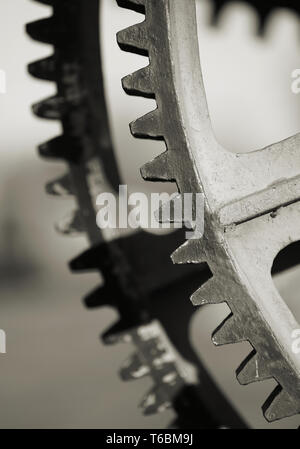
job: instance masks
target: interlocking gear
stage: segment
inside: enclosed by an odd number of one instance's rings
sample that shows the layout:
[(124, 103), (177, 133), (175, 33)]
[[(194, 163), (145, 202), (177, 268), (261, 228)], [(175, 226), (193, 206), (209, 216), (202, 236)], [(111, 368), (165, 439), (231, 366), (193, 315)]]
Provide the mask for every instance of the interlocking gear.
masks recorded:
[[(96, 197), (100, 192), (109, 191), (116, 193), (121, 182), (113, 152), (105, 103), (100, 60), (99, 35), (99, 0), (38, 0), (42, 3), (53, 6), (53, 16), (28, 25), (27, 30), (30, 36), (36, 40), (54, 45), (54, 55), (29, 65), (29, 72), (37, 78), (55, 82), (57, 86), (57, 95), (34, 106), (33, 111), (40, 118), (61, 120), (63, 135), (39, 147), (41, 156), (67, 161), (68, 171), (66, 175), (49, 183), (46, 188), (48, 193), (59, 196), (72, 195), (77, 199), (78, 211), (72, 212), (56, 226), (59, 231), (68, 235), (87, 232), (91, 248), (70, 263), (73, 271), (99, 270), (105, 281), (104, 285), (92, 292), (84, 301), (88, 307), (108, 305), (118, 310), (121, 319), (102, 336), (106, 344), (120, 341), (130, 341), (135, 347), (135, 355), (121, 367), (121, 375), (124, 380), (150, 375), (154, 382), (154, 389), (143, 398), (142, 405), (146, 414), (161, 411), (172, 405), (177, 415), (176, 425), (182, 427), (246, 427), (243, 422), (216, 386), (191, 347), (188, 331), (194, 308), (181, 300), (196, 287), (199, 278), (208, 279), (209, 271), (200, 271), (197, 266), (192, 272), (186, 267), (173, 267), (169, 259), (170, 250), (177, 246), (183, 238), (183, 232), (160, 237), (147, 234), (141, 231), (132, 236), (106, 235), (97, 228), (96, 221)], [(170, 301), (181, 318), (181, 329), (173, 320), (169, 310)]]

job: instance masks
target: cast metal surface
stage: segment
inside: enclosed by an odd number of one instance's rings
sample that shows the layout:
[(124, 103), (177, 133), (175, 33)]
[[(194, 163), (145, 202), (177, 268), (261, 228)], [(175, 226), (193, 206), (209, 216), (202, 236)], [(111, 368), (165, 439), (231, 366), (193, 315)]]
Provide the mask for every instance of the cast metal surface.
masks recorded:
[(266, 419), (272, 421), (300, 413), (300, 357), (292, 352), (291, 335), (300, 326), (273, 285), (271, 273), (274, 258), (284, 247), (300, 239), (300, 167), (300, 134), (261, 150), (245, 154), (233, 154), (223, 148), (214, 137), (208, 111), (200, 67), (195, 0), (118, 0), (119, 5), (145, 14), (145, 20), (118, 33), (118, 42), (121, 49), (149, 56), (149, 65), (123, 79), (123, 85), (126, 93), (155, 98), (158, 107), (131, 124), (131, 132), (135, 137), (165, 140), (167, 151), (142, 168), (142, 176), (148, 180), (175, 181), (180, 193), (204, 193), (206, 201), (205, 208), (205, 230), (202, 239), (188, 241), (172, 255), (174, 263), (208, 264), (213, 277), (191, 296), (195, 305), (213, 304), (226, 302), (231, 310), (230, 314), (214, 333), (213, 342), (218, 345), (248, 341), (254, 349), (237, 371), (238, 380), (243, 384), (274, 378), (279, 384), (263, 406)]

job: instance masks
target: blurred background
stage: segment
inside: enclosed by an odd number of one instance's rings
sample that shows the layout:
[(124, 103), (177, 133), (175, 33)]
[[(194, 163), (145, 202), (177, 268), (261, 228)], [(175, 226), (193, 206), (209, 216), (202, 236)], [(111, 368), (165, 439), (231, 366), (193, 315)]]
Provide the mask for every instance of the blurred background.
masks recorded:
[[(131, 383), (121, 383), (117, 374), (120, 364), (132, 351), (131, 345), (103, 346), (98, 335), (116, 318), (114, 312), (108, 309), (86, 311), (80, 299), (100, 282), (97, 274), (71, 275), (66, 263), (88, 246), (85, 237), (67, 239), (56, 234), (53, 224), (72, 209), (72, 201), (50, 199), (43, 191), (46, 182), (64, 172), (64, 165), (39, 160), (35, 147), (60, 133), (58, 123), (35, 119), (31, 113), (30, 105), (55, 93), (55, 85), (31, 79), (25, 71), (28, 63), (51, 54), (51, 47), (30, 41), (24, 33), (24, 24), (51, 15), (51, 9), (29, 0), (1, 0), (0, 31), (0, 69), (6, 71), (7, 93), (0, 95), (0, 208), (0, 327), (7, 333), (7, 355), (0, 354), (0, 428), (158, 428), (167, 426), (173, 420), (171, 411), (152, 417), (143, 417), (137, 405), (151, 384), (150, 378)], [(255, 10), (238, 2), (230, 3), (222, 15), (217, 28), (210, 25), (211, 1), (198, 0), (199, 41), (203, 73), (214, 130), (219, 141), (230, 151), (248, 151), (260, 148), (299, 132), (300, 96), (291, 92), (291, 72), (300, 67), (299, 18), (284, 9), (276, 10), (268, 22), (263, 37), (256, 34), (258, 20)], [(133, 140), (129, 133), (128, 123), (152, 108), (151, 100), (127, 97), (121, 87), (120, 78), (145, 64), (141, 57), (122, 53), (117, 46), (115, 36), (117, 31), (141, 19), (140, 15), (118, 8), (114, 0), (102, 0), (102, 43), (108, 104), (116, 152), (124, 180), (135, 191), (157, 190), (162, 187), (145, 183), (140, 178), (138, 167), (162, 151), (162, 143)], [(297, 427), (300, 418), (287, 419), (269, 426), (262, 417), (260, 406), (274, 386), (272, 381), (246, 387), (239, 386), (233, 372), (249, 351), (247, 343), (215, 349), (210, 340), (210, 334), (228, 312), (224, 306), (212, 306), (196, 314), (191, 331), (193, 343), (224, 390), (251, 425), (260, 428)], [(300, 308), (298, 294), (300, 286), (299, 268), (276, 277), (276, 285), (300, 321)]]

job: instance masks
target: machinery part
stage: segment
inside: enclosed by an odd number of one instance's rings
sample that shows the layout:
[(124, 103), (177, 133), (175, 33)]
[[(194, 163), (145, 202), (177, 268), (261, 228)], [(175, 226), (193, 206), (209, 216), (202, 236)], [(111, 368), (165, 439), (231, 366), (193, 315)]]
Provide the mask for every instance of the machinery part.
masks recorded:
[[(264, 32), (265, 26), (272, 12), (277, 8), (284, 8), (296, 13), (299, 14), (299, 3), (295, 0), (266, 0), (262, 2), (259, 0), (242, 0), (247, 4), (254, 8), (257, 11), (259, 19), (259, 30), (258, 30), (261, 34)], [(215, 24), (219, 22), (218, 21), (222, 13), (224, 8), (232, 0), (213, 0), (213, 21)]]
[(226, 301), (232, 312), (213, 335), (213, 342), (218, 345), (247, 341), (252, 345), (253, 351), (237, 370), (238, 380), (243, 384), (274, 378), (279, 385), (263, 406), (264, 414), (269, 422), (300, 413), (300, 358), (292, 352), (291, 335), (299, 325), (276, 290), (271, 278), (272, 263), (277, 253), (291, 242), (300, 240), (299, 222), (300, 216), (300, 158), (299, 154), (300, 134), (262, 150), (246, 154), (233, 154), (222, 148), (214, 137), (210, 121), (200, 67), (197, 31), (195, 0), (117, 0), (120, 6), (145, 14), (145, 20), (118, 33), (118, 43), (123, 50), (148, 56), (150, 64), (123, 79), (123, 87), (127, 93), (156, 98), (157, 109), (131, 123), (131, 132), (135, 137), (165, 140), (167, 151), (142, 168), (142, 176), (148, 180), (175, 181), (180, 193), (204, 193), (206, 199), (205, 210), (205, 230), (202, 239), (188, 241), (172, 255), (174, 263), (207, 263), (213, 275), (191, 298), (195, 305), (214, 304)]
[[(244, 423), (219, 391), (194, 353), (189, 342), (188, 330), (193, 308), (181, 300), (199, 280), (199, 268), (192, 271), (183, 267), (173, 268), (168, 256), (170, 252), (184, 238), (181, 232), (162, 237), (151, 236), (142, 231), (135, 235), (128, 237), (105, 235), (96, 227), (96, 196), (103, 191), (116, 191), (121, 182), (113, 153), (105, 103), (100, 61), (98, 9), (100, 0), (38, 0), (54, 7), (53, 16), (28, 25), (27, 32), (33, 39), (54, 45), (54, 55), (29, 65), (29, 72), (35, 77), (56, 83), (58, 91), (55, 97), (41, 102), (33, 107), (34, 113), (41, 118), (62, 120), (63, 135), (41, 146), (39, 150), (43, 157), (62, 159), (67, 162), (68, 172), (65, 176), (48, 184), (46, 188), (48, 193), (60, 196), (75, 195), (79, 208), (56, 226), (58, 230), (67, 235), (85, 231), (89, 237), (91, 248), (70, 263), (74, 271), (99, 269), (104, 278), (106, 284), (90, 294), (85, 301), (88, 307), (110, 305), (118, 310), (121, 319), (102, 336), (106, 344), (123, 340), (132, 342), (136, 349), (135, 356), (120, 369), (123, 379), (135, 378), (147, 374), (153, 378), (155, 386), (142, 403), (146, 414), (161, 411), (172, 403), (178, 415), (177, 425), (207, 427), (245, 427)], [(169, 297), (174, 307), (178, 307), (182, 322), (180, 333), (169, 312)], [(190, 363), (196, 366), (200, 378), (196, 386), (194, 371), (190, 372)], [(211, 272), (207, 270), (200, 273), (204, 280), (209, 278)], [(149, 254), (148, 259), (143, 256)]]

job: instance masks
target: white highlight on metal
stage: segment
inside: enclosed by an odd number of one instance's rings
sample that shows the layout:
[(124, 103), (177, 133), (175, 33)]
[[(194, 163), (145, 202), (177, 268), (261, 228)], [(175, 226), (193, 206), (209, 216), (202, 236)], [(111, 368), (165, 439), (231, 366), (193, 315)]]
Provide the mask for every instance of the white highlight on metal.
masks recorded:
[(259, 376), (258, 366), (258, 362), (256, 359), (256, 377), (258, 380)]
[(0, 329), (0, 354), (6, 354), (6, 334), (4, 330)]
[(300, 329), (295, 329), (292, 333), (291, 337), (293, 341), (292, 346), (292, 352), (297, 355), (300, 354)]

